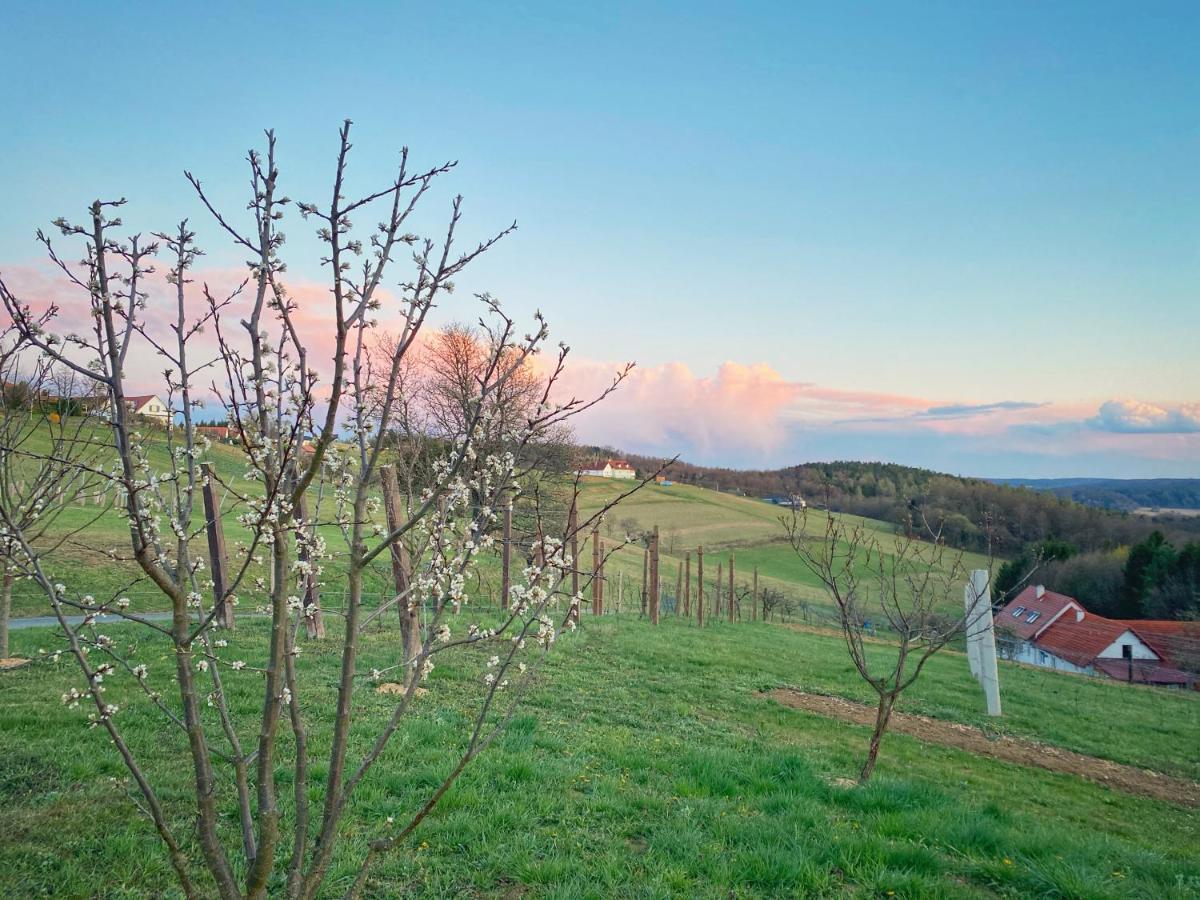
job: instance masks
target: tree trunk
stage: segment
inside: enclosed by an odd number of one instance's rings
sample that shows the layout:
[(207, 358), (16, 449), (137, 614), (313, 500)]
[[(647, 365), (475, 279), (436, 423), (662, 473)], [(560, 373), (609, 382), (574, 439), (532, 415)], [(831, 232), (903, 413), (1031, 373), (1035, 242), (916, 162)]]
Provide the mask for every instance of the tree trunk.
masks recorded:
[(880, 694), (874, 730), (871, 738), (867, 756), (859, 776), (859, 784), (864, 784), (868, 782), (874, 771), (882, 739), (888, 727), (891, 715), (896, 699), (895, 694)]
[(11, 611), (12, 590), (14, 581), (13, 573), (7, 571), (7, 566), (2, 578), (2, 586), (0, 586), (0, 658), (7, 658), (9, 654), (9, 626)]
[[(390, 547), (394, 591), (402, 598), (398, 603), (398, 614), (401, 631), (401, 651), (404, 662), (402, 684), (406, 689), (417, 676), (412, 666), (423, 645), (420, 627), (420, 609), (415, 597), (409, 596), (412, 580), (412, 566), (410, 552), (403, 536)], [(388, 531), (398, 529), (402, 524), (399, 483), (393, 468), (389, 466), (380, 468), (380, 478)], [(504, 548), (507, 553), (507, 543)]]

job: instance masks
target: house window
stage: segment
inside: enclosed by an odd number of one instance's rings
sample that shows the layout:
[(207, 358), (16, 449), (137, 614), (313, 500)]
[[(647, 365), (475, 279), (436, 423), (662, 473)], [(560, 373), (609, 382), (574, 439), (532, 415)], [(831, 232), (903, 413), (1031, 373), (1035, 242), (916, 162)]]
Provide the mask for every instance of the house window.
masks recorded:
[(1039, 651), (1039, 662), (1043, 665), (1047, 663), (1048, 659), (1048, 654), (1043, 651)]
[(1023, 606), (1019, 606), (1013, 610), (1011, 617), (1018, 618), (1024, 613), (1026, 608)]
[(1030, 624), (1034, 623), (1040, 617), (1041, 613), (1037, 611), (1030, 613), (1026, 620), (1027, 623)]

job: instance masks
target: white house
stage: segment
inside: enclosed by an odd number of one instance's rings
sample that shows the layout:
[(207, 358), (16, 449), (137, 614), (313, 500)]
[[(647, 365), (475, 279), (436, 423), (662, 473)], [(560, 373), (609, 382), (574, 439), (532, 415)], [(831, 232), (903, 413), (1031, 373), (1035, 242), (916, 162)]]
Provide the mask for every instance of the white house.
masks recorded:
[(588, 468), (584, 468), (579, 471), (579, 475), (617, 479), (635, 479), (636, 471), (627, 461), (619, 459), (607, 459), (593, 464)]
[(1188, 674), (1173, 667), (1162, 642), (1149, 632), (1144, 636), (1138, 633), (1139, 622), (1134, 620), (1115, 620), (1088, 612), (1076, 599), (1035, 585), (1028, 587), (1005, 606), (994, 621), (997, 631), (1008, 636), (1009, 658), (1016, 661), (1079, 674), (1100, 675), (1145, 683), (1181, 685), (1191, 683)]
[[(169, 425), (171, 420), (170, 409), (155, 395), (141, 395), (137, 396), (125, 396), (124, 401), (127, 414), (151, 420), (165, 427)], [(107, 400), (103, 402), (102, 408), (108, 411), (110, 407)]]

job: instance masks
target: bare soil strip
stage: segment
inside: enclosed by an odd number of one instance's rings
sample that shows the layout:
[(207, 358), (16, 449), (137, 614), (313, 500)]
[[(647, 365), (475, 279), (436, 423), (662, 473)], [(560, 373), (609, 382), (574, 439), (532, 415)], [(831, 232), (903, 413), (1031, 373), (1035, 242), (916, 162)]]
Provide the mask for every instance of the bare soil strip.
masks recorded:
[[(1006, 736), (991, 737), (975, 727), (913, 714), (894, 712), (889, 729), (927, 742), (959, 749), (1008, 762), (1081, 777), (1114, 790), (1190, 807), (1200, 806), (1200, 784), (1113, 762), (1025, 739)], [(842, 698), (779, 688), (766, 694), (786, 706), (860, 725), (870, 726), (874, 724), (875, 711), (873, 707)]]

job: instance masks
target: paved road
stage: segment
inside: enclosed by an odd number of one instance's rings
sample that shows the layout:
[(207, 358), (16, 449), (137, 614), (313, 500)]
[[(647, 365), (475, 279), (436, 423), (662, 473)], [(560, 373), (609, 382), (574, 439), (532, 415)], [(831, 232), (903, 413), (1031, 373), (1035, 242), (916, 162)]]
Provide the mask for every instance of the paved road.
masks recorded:
[[(56, 616), (38, 616), (36, 617), (19, 617), (11, 619), (9, 624), (11, 630), (44, 627), (57, 627), (59, 623)], [(142, 613), (139, 617), (152, 621), (169, 621), (173, 614), (167, 611)], [(112, 624), (123, 622), (122, 617), (101, 614), (96, 621)], [(67, 616), (67, 622), (72, 625), (77, 625), (82, 623), (86, 616), (80, 615)]]

